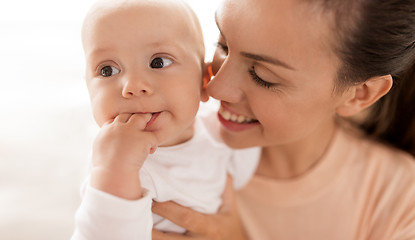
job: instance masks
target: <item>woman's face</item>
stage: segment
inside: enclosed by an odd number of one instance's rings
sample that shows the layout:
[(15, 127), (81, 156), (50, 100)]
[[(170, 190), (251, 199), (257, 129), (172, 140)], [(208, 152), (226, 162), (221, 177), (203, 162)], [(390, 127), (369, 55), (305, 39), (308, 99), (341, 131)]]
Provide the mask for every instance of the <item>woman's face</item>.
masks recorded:
[(342, 102), (342, 96), (334, 93), (334, 81), (339, 63), (331, 48), (330, 41), (331, 32), (329, 26), (330, 18), (311, 8), (311, 4), (303, 3), (299, 0), (226, 0), (216, 13), (217, 24), (221, 34), (213, 61), (213, 72), (217, 74), (208, 86), (208, 93), (215, 98), (221, 100), (221, 108), (218, 115), (222, 124), (221, 135), (228, 145), (235, 148), (242, 148), (252, 146), (266, 146), (289, 145), (304, 141), (319, 141), (319, 137), (334, 129), (334, 118), (336, 109)]

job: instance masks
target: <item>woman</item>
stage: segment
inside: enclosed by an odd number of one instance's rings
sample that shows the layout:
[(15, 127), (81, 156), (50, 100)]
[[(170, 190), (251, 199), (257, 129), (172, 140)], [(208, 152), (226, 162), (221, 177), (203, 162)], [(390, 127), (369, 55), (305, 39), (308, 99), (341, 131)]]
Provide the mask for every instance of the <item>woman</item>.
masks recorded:
[[(218, 115), (222, 124), (221, 135), (226, 144), (234, 148), (261, 146), (262, 152), (256, 174), (248, 185), (234, 196), (232, 191), (225, 191), (223, 213), (213, 216), (199, 214), (170, 202), (154, 205), (153, 211), (188, 229), (187, 235), (181, 236), (154, 232), (154, 239), (187, 239), (191, 237), (209, 239), (404, 239), (415, 239), (415, 118), (414, 114), (415, 88), (415, 0), (347, 0), (225, 0), (215, 15), (221, 35), (212, 65), (216, 76), (207, 87), (210, 95), (222, 102)], [(236, 123), (225, 116), (231, 114), (254, 119), (247, 123)]]

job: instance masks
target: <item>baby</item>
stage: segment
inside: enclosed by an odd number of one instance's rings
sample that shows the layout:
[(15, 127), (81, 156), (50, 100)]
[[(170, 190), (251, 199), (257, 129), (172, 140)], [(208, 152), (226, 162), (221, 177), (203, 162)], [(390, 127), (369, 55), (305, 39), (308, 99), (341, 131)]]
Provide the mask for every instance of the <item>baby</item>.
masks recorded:
[[(86, 58), (86, 80), (94, 117), (101, 130), (94, 142), (92, 154), (92, 167), (89, 179), (83, 189), (83, 199), (76, 215), (76, 229), (72, 239), (151, 239), (152, 227), (164, 231), (184, 232), (185, 230), (169, 221), (151, 213), (151, 202), (172, 200), (180, 204), (204, 213), (216, 213), (221, 204), (221, 195), (226, 184), (228, 174), (237, 170), (230, 168), (237, 154), (246, 156), (249, 152), (239, 153), (228, 148), (216, 139), (212, 125), (196, 116), (200, 101), (207, 101), (209, 97), (205, 90), (206, 80), (210, 79), (204, 60), (204, 46), (202, 32), (196, 15), (184, 2), (177, 0), (108, 0), (100, 1), (92, 7), (85, 20), (82, 33), (82, 40)], [(246, 177), (238, 182), (247, 182), (254, 168), (251, 171), (247, 171)]]

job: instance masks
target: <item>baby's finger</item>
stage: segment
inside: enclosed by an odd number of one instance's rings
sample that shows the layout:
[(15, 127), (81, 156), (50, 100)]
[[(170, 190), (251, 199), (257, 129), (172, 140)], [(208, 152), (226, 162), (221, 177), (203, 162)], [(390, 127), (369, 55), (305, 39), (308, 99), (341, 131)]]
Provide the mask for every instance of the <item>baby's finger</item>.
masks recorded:
[(119, 115), (115, 117), (114, 122), (118, 122), (125, 123), (128, 121), (129, 121), (129, 120), (133, 114), (129, 113), (123, 113), (119, 114)]
[(128, 122), (133, 124), (137, 125), (139, 129), (143, 130), (146, 126), (146, 125), (150, 120), (152, 118), (152, 114), (148, 113), (143, 114), (141, 113), (135, 113), (129, 118)]
[(146, 139), (147, 146), (148, 152), (149, 154), (153, 154), (156, 150), (157, 149), (159, 144), (158, 140), (153, 132), (144, 131), (140, 134), (143, 134), (143, 139)]
[(154, 154), (157, 149), (157, 146), (152, 146), (150, 149), (149, 153), (152, 154)]
[(112, 124), (114, 121), (114, 119), (111, 119), (109, 120), (102, 125), (102, 127)]

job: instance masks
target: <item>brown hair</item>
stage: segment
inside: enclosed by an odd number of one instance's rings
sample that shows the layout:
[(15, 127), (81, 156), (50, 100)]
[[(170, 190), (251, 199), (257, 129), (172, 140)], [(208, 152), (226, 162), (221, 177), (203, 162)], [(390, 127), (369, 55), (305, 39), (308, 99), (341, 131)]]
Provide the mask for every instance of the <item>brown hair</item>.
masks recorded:
[(392, 75), (394, 82), (391, 91), (377, 102), (369, 109), (369, 113), (363, 122), (358, 125), (371, 136), (395, 146), (408, 152), (415, 156), (415, 0), (313, 0), (319, 3), (325, 13), (329, 13), (333, 19), (333, 30), (338, 41), (333, 46), (342, 63), (337, 76), (336, 87), (342, 90), (342, 87), (363, 82), (372, 77), (387, 75)]

